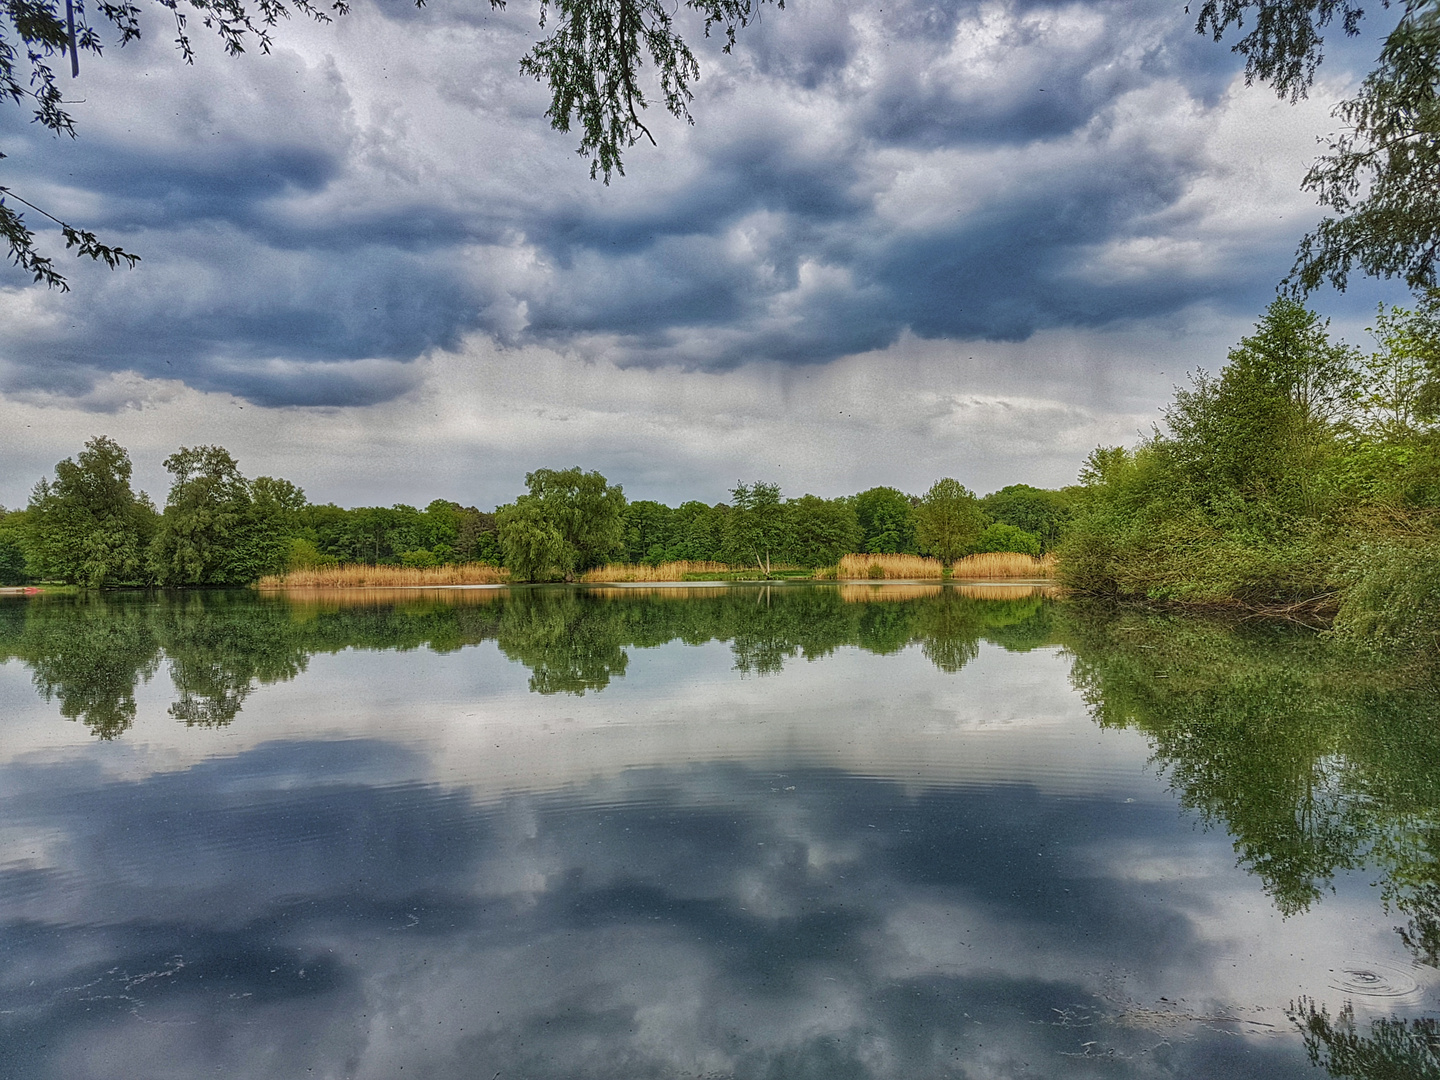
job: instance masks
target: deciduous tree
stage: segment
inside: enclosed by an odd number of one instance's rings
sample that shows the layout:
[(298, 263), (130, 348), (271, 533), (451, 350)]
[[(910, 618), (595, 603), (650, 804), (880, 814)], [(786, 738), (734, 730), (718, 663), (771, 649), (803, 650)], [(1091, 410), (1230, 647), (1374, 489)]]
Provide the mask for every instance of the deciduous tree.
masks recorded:
[(1001, 522), (993, 522), (984, 529), (974, 543), (973, 550), (978, 553), (991, 553), (1008, 552), (1026, 554), (1039, 557), (1041, 550), (1040, 538), (1032, 533), (1012, 525)]
[(913, 508), (910, 497), (892, 487), (874, 487), (858, 494), (854, 501), (858, 522), (863, 534), (863, 550), (868, 553), (896, 554), (901, 553), (918, 554)]
[(626, 505), (622, 487), (610, 484), (599, 471), (583, 472), (578, 466), (564, 470), (540, 469), (526, 475), (527, 493), (508, 506), (502, 507), (496, 513), (500, 544), (511, 573), (528, 580), (555, 573), (568, 577), (624, 555), (624, 513)]
[(1057, 545), (1072, 512), (1069, 498), (1063, 492), (1036, 488), (1026, 484), (1014, 484), (1005, 487), (981, 499), (982, 509), (997, 522), (1016, 527), (1038, 537), (1043, 552)]
[(259, 477), (253, 484), (242, 475), (234, 458), (222, 446), (181, 447), (163, 463), (174, 479), (148, 558), (154, 578), (166, 585), (241, 585), (286, 568), (295, 517), (304, 506), (303, 492), (287, 481)]
[(754, 564), (764, 577), (768, 578), (772, 572), (772, 561), (786, 546), (788, 538), (787, 522), (778, 484), (757, 481), (752, 484), (741, 482), (731, 491), (731, 510), (725, 522), (725, 542), (729, 560), (742, 565)]
[(1356, 386), (1356, 404), (1359, 421), (1366, 433), (1381, 440), (1394, 442), (1409, 438), (1425, 428), (1434, 417), (1437, 378), (1440, 374), (1440, 292), (1435, 292), (1415, 310), (1381, 304), (1372, 332), (1378, 348), (1361, 359), (1360, 379)]
[(514, 580), (531, 581), (565, 575), (573, 570), (572, 554), (559, 530), (537, 503), (522, 496), (514, 503), (499, 507), (496, 512), (499, 540), (504, 562)]
[(935, 482), (922, 498), (915, 510), (916, 528), (922, 551), (939, 559), (947, 565), (967, 553), (986, 525), (984, 514), (975, 495), (955, 479), (945, 478)]
[(834, 566), (844, 554), (852, 553), (860, 546), (862, 537), (856, 513), (851, 501), (846, 499), (829, 500), (808, 494), (784, 504), (789, 520), (789, 559), (801, 566), (811, 567)]
[(143, 494), (138, 496), (131, 489), (132, 466), (126, 450), (106, 435), (90, 439), (76, 460), (66, 459), (56, 465), (54, 482), (42, 478), (31, 495), (28, 518), (35, 573), (88, 587), (135, 582), (144, 577), (143, 554), (154, 528), (155, 511)]
[(1313, 512), (1316, 508), (1315, 475), (1327, 450), (1333, 445), (1336, 428), (1356, 396), (1355, 350), (1329, 339), (1328, 322), (1295, 301), (1281, 296), (1272, 303), (1251, 334), (1230, 351), (1227, 364), (1218, 378), (1198, 374), (1191, 389), (1179, 391), (1166, 419), (1173, 437), (1166, 444), (1211, 506), (1234, 495), (1251, 502), (1269, 500), (1285, 511)]

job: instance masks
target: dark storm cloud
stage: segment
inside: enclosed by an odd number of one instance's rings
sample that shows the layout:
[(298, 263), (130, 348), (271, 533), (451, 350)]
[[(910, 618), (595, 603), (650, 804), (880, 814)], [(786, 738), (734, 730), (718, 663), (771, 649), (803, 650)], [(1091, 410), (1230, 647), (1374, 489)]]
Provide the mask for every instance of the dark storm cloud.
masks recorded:
[[(728, 62), (707, 42), (696, 137), (661, 131), (690, 180), (668, 189), (658, 161), (637, 148), (627, 176), (607, 190), (574, 190), (584, 169), (557, 134), (535, 152), (529, 190), (495, 184), (518, 139), (537, 139), (531, 106), (472, 92), (455, 123), (484, 118), (473, 153), (435, 165), (383, 125), (371, 128), (334, 72), (274, 64), (292, 113), (240, 134), (223, 126), (224, 98), (175, 104), (195, 111), (190, 138), (159, 147), (90, 134), (61, 156), (13, 111), (0, 121), (19, 179), (81, 193), (86, 225), (145, 254), (141, 270), (117, 274), (67, 263), (76, 292), (35, 301), (44, 316), (0, 329), (0, 357), (9, 363), (1, 390), (81, 396), (103, 374), (126, 368), (271, 405), (365, 405), (398, 396), (415, 384), (405, 365), (432, 349), (456, 349), (469, 332), (585, 350), (600, 340), (621, 363), (726, 366), (753, 360), (814, 364), (893, 343), (907, 329), (923, 337), (1022, 339), (1045, 327), (1090, 327), (1167, 313), (1196, 300), (1252, 299), (1281, 265), (1253, 259), (1182, 280), (1162, 269), (1116, 284), (1068, 272), (1085, 250), (1154, 231), (1146, 217), (1171, 205), (1208, 163), (1134, 138), (1101, 149), (1118, 96), (1169, 79), (1172, 92), (1210, 101), (1236, 65), (1225, 49), (1199, 41), (1172, 5), (939, 5), (918, 0), (877, 10), (860, 4), (767, 13)], [(1018, 150), (1058, 146), (1039, 174), (1023, 159), (986, 166), (1015, 174), (973, 180), (986, 194), (925, 228), (904, 228), (878, 209), (875, 178), (887, 154)], [(513, 55), (435, 57), (437, 85), (513, 78)], [(431, 11), (432, 24), (389, 9), (411, 34), (481, 23), (457, 11)], [(245, 70), (263, 100), (269, 70), (263, 62)], [(805, 127), (821, 122), (830, 134), (812, 146)], [(0, 284), (25, 288), (17, 270), (3, 270)]]
[[(919, 1076), (972, 1062), (1057, 1062), (1097, 1037), (1124, 1051), (1107, 1063), (1122, 1076), (1213, 1075), (1233, 1035), (1202, 1029), (1147, 1059), (1153, 1033), (1110, 1026), (1085, 977), (1122, 955), (1130, 975), (1149, 980), (1213, 960), (1166, 884), (1121, 879), (1082, 855), (1092, 845), (1193, 851), (1225, 840), (1175, 829), (1175, 808), (1058, 798), (1021, 786), (904, 794), (899, 787), (815, 769), (776, 775), (733, 766), (650, 769), (544, 798), (515, 794), (482, 806), (464, 793), (414, 781), (415, 757), (392, 744), (361, 741), (280, 743), (140, 781), (109, 782), (84, 765), (11, 764), (2, 771), (4, 821), (47, 838), (51, 869), (0, 868), (0, 1037), (6, 1076), (90, 1075), (73, 1063), (104, 1060), (112, 1072), (156, 1060), (158, 1038), (175, 1075), (218, 1069), (243, 1078), (283, 1060), (286, 1075), (361, 1069), (370, 1053), (393, 1053), (413, 1071), (440, 1078), (485, 1075), (632, 1077), (678, 1075), (682, 1063), (727, 1061), (723, 1076)], [(963, 970), (895, 968), (921, 943), (896, 941), (895, 915), (930, 904), (942, 938), (965, 934)], [(1247, 1040), (1241, 1076), (1279, 1076), (1304, 1063)], [(1042, 956), (1050, 977), (1004, 973), (1013, 958)], [(546, 867), (544, 886), (515, 891), (516, 869)], [(690, 997), (694, 1019), (665, 1012)], [(1036, 845), (1070, 856), (1036, 860)]]

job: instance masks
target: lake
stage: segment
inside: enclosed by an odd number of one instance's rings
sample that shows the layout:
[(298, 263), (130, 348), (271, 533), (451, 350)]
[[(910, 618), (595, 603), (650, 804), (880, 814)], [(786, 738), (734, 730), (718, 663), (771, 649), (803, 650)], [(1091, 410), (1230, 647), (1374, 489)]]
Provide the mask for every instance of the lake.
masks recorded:
[(1224, 1077), (1434, 1077), (1440, 1074), (1440, 750), (1436, 685), (1429, 671), (1350, 655), (1303, 627), (1087, 608), (1026, 587), (813, 584), (689, 587), (567, 587), (277, 595), (235, 592), (0, 598), (0, 1077), (16, 1078), (637, 1078)]

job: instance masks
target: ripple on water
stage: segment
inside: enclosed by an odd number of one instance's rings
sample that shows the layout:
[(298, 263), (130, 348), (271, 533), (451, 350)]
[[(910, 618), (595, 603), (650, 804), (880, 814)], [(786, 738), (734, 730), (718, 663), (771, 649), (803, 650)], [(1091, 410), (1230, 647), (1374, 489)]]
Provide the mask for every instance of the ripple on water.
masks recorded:
[(1352, 997), (1393, 1002), (1417, 1000), (1421, 995), (1419, 983), (1410, 973), (1401, 968), (1367, 962), (1349, 963), (1335, 969), (1328, 986)]

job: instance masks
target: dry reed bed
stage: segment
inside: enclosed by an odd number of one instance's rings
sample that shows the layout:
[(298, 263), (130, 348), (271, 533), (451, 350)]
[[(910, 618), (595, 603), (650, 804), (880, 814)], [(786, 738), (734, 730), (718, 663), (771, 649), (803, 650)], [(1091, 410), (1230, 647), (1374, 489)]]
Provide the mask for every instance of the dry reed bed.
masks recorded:
[(879, 566), (884, 573), (876, 579), (938, 579), (942, 577), (943, 565), (936, 559), (904, 554), (850, 554), (842, 557), (838, 566), (837, 577), (844, 579), (870, 579), (872, 566)]
[(686, 574), (723, 573), (734, 570), (729, 565), (717, 562), (680, 560), (652, 566), (643, 564), (610, 564), (584, 572), (579, 580), (586, 583), (629, 582), (670, 582), (683, 581)]
[[(258, 587), (268, 590), (281, 589), (428, 588), (463, 585), (493, 585), (509, 583), (508, 570), (483, 564), (468, 564), (456, 566), (414, 567), (350, 565), (315, 567), (262, 578)], [(842, 558), (836, 571), (817, 571), (817, 576), (833, 574), (842, 580), (937, 580), (943, 578), (943, 565), (936, 559), (911, 555), (877, 554), (849, 554)], [(1053, 554), (1038, 559), (1019, 553), (985, 553), (960, 559), (951, 566), (951, 577), (957, 580), (1032, 579), (1053, 577), (1056, 560)], [(675, 561), (658, 565), (610, 564), (584, 573), (579, 580), (588, 583), (680, 582), (689, 574), (731, 573), (735, 568), (723, 563), (706, 561)], [(872, 567), (880, 567), (880, 574), (872, 579)]]
[[(1052, 577), (1056, 561), (1053, 553), (1039, 559), (1024, 554), (1004, 552), (972, 555), (956, 561), (951, 567), (951, 578), (959, 580), (979, 580), (1019, 578), (1035, 579)], [(872, 579), (872, 567), (880, 567), (880, 573), (873, 576), (878, 580), (910, 580), (941, 579), (943, 572), (943, 565), (936, 559), (911, 555), (879, 554), (851, 554), (843, 557), (838, 565), (837, 576), (842, 579)]]
[(1057, 559), (1051, 553), (1039, 559), (1022, 553), (1002, 552), (971, 555), (956, 561), (951, 568), (951, 577), (957, 579), (1032, 578), (1047, 578), (1053, 576)]
[(411, 567), (352, 565), (326, 566), (294, 570), (282, 575), (273, 575), (262, 578), (258, 584), (261, 589), (321, 588), (333, 589), (354, 588), (418, 588), (463, 585), (490, 585), (508, 583), (508, 571), (484, 564), (465, 564), (456, 566)]

